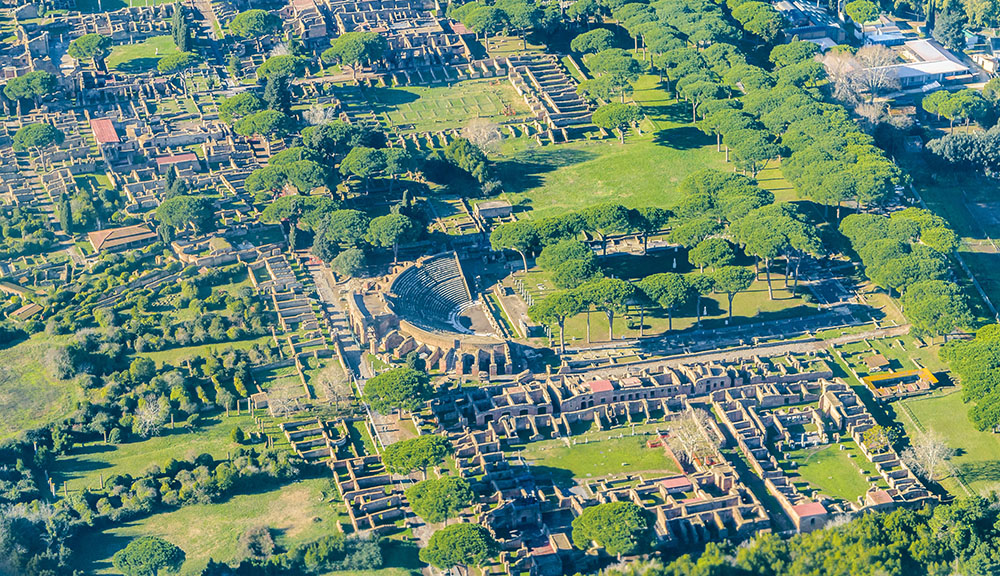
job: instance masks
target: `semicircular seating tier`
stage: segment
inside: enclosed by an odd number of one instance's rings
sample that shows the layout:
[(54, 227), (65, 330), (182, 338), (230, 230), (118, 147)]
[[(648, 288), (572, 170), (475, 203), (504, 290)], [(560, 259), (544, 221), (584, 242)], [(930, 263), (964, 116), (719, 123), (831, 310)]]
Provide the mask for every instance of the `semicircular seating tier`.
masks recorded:
[(399, 273), (391, 284), (389, 297), (395, 313), (421, 327), (433, 330), (456, 331), (455, 317), (458, 312), (472, 304), (472, 297), (457, 257), (453, 251), (426, 257)]

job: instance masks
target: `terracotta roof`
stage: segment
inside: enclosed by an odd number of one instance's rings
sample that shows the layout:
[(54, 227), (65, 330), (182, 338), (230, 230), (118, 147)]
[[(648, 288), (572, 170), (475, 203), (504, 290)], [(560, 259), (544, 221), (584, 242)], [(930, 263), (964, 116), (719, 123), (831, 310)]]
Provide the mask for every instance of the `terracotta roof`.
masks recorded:
[(118, 143), (121, 141), (110, 118), (95, 118), (90, 121), (91, 128), (98, 144), (107, 144)]
[(660, 481), (661, 485), (668, 490), (680, 490), (685, 491), (690, 490), (693, 486), (690, 480), (684, 476), (674, 476), (676, 477), (667, 478)]
[(96, 251), (102, 250), (132, 243), (154, 239), (158, 236), (145, 224), (101, 230), (89, 233), (88, 238)]
[(591, 393), (597, 393), (606, 392), (610, 391), (614, 389), (613, 384), (608, 380), (597, 380), (589, 383), (590, 387)]
[(197, 155), (193, 153), (183, 153), (174, 155), (158, 157), (156, 160), (158, 166), (173, 164), (177, 163), (197, 161), (198, 159)]
[(870, 491), (867, 496), (869, 500), (875, 504), (889, 504), (893, 502), (892, 496), (884, 489), (879, 489)]
[(798, 515), (799, 518), (822, 515), (828, 513), (825, 507), (822, 503), (816, 502), (810, 502), (802, 504), (793, 507), (794, 512)]

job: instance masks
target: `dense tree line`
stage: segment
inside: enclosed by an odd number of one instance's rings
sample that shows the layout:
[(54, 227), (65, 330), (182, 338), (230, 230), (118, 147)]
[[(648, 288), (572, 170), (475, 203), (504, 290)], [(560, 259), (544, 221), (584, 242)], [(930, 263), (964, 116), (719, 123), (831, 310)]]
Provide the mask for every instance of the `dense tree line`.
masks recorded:
[(700, 555), (685, 554), (669, 563), (637, 564), (611, 570), (609, 574), (616, 576), (698, 576), (721, 575), (744, 576), (801, 576), (819, 574), (827, 576), (873, 576), (881, 574), (908, 574), (986, 576), (1000, 570), (1000, 561), (995, 553), (1000, 541), (998, 526), (998, 509), (995, 499), (972, 497), (954, 503), (916, 509), (899, 509), (889, 513), (867, 513), (848, 522), (832, 525), (825, 529), (784, 539), (774, 534), (760, 534), (740, 547), (710, 543)]
[(943, 219), (923, 209), (909, 208), (886, 216), (871, 214), (856, 214), (845, 217), (840, 225), (840, 231), (850, 242), (865, 268), (865, 274), (876, 285), (901, 295), (904, 310), (916, 333), (931, 336), (950, 333), (956, 329), (969, 326), (973, 320), (961, 290), (951, 279), (948, 257), (958, 246), (958, 238)]

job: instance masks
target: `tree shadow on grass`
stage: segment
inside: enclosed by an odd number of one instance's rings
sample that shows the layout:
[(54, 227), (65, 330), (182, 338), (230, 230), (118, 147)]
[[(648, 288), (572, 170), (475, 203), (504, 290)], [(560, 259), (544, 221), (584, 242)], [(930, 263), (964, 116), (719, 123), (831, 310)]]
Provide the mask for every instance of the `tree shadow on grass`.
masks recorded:
[(138, 58), (123, 62), (115, 66), (116, 70), (123, 73), (142, 73), (154, 69), (157, 65), (161, 57), (144, 58)]
[(569, 470), (555, 467), (540, 465), (531, 465), (529, 468), (532, 475), (539, 484), (549, 484), (561, 487), (569, 487), (575, 484), (573, 473)]
[(505, 191), (513, 193), (523, 192), (541, 186), (543, 182), (541, 175), (552, 172), (558, 169), (585, 162), (596, 158), (597, 154), (588, 151), (565, 148), (560, 149), (532, 150), (519, 154), (512, 159), (496, 162), (496, 173), (504, 183)]
[(671, 128), (657, 132), (654, 137), (655, 144), (679, 150), (687, 150), (700, 148), (708, 144), (710, 140), (706, 135), (696, 128), (692, 126), (681, 126), (679, 127)]
[(958, 466), (959, 472), (967, 482), (1000, 482), (1000, 461), (994, 460), (972, 463), (965, 463)]

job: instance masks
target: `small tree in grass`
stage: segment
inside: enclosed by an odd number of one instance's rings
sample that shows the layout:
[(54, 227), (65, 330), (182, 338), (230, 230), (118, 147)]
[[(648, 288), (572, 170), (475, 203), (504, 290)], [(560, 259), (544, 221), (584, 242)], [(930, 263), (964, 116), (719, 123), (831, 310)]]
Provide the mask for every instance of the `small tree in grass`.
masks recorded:
[(630, 283), (620, 279), (612, 278), (602, 278), (580, 287), (576, 292), (581, 301), (587, 304), (591, 304), (605, 312), (609, 325), (609, 340), (613, 340), (613, 326), (615, 314), (624, 312), (635, 292), (635, 287)]
[(331, 41), (331, 47), (321, 54), (322, 61), (328, 64), (337, 62), (352, 66), (352, 76), (356, 77), (358, 68), (364, 64), (369, 64), (382, 58), (388, 48), (388, 42), (384, 37), (375, 32), (365, 31), (353, 31), (341, 35)]
[(565, 353), (565, 342), (564, 327), (566, 319), (582, 312), (584, 307), (577, 295), (572, 292), (565, 291), (549, 294), (528, 309), (529, 317), (538, 322), (549, 324), (554, 322), (559, 326), (560, 353)]
[(592, 114), (592, 122), (598, 126), (610, 130), (617, 130), (619, 139), (621, 143), (625, 143), (625, 137), (627, 129), (641, 120), (642, 114), (638, 106), (620, 103), (610, 103), (599, 108)]
[(713, 275), (716, 289), (727, 294), (728, 300), (728, 318), (732, 320), (732, 308), (733, 300), (736, 294), (749, 288), (755, 279), (755, 275), (753, 271), (739, 266), (725, 266), (718, 269)]
[(879, 11), (878, 5), (869, 0), (854, 0), (844, 6), (844, 11), (851, 19), (862, 27), (862, 32), (864, 32), (865, 23), (875, 20), (878, 15)]
[(70, 43), (68, 51), (69, 56), (79, 61), (84, 60), (92, 60), (95, 64), (105, 59), (110, 53), (110, 49), (112, 42), (111, 38), (95, 33), (90, 34), (86, 34), (77, 38)]
[(441, 478), (424, 480), (407, 489), (405, 495), (413, 511), (427, 522), (434, 523), (447, 522), (448, 519), (455, 517), (472, 503), (474, 496), (468, 481), (463, 478), (447, 476)]
[(426, 547), (420, 551), (419, 556), (422, 561), (444, 570), (448, 570), (457, 566), (465, 567), (481, 565), (499, 553), (499, 544), (485, 527), (477, 524), (455, 524), (444, 528), (432, 534)]
[(143, 536), (132, 541), (123, 549), (119, 551), (113, 556), (112, 563), (117, 570), (126, 576), (156, 576), (162, 573), (173, 573), (179, 571), (185, 559), (185, 553), (178, 547), (160, 538), (152, 536)]
[(64, 140), (64, 136), (63, 132), (49, 124), (43, 123), (33, 123), (24, 126), (17, 130), (14, 135), (12, 141), (13, 148), (18, 151), (25, 151), (38, 148), (44, 148), (52, 144), (61, 144)]
[(688, 304), (692, 296), (692, 289), (686, 278), (680, 274), (668, 272), (650, 275), (639, 282), (638, 287), (649, 299), (655, 302), (668, 313), (668, 331), (672, 331), (672, 319), (674, 311)]
[(630, 502), (610, 502), (586, 508), (572, 523), (572, 538), (575, 546), (583, 550), (591, 548), (594, 544), (604, 548), (608, 554), (619, 557), (640, 551), (651, 542), (648, 519), (642, 508)]
[(425, 373), (406, 367), (400, 367), (382, 373), (368, 380), (364, 386), (364, 393), (365, 399), (373, 410), (382, 413), (390, 412), (394, 410), (413, 411), (421, 407), (431, 392), (429, 385), (429, 376)]
[(491, 231), (490, 241), (492, 249), (497, 251), (507, 249), (515, 251), (521, 256), (525, 273), (528, 269), (527, 262), (527, 254), (538, 244), (538, 236), (533, 222), (523, 220), (499, 225)]
[(704, 297), (712, 293), (715, 289), (715, 280), (712, 276), (703, 274), (689, 276), (688, 281), (692, 288), (696, 296), (696, 325), (700, 327), (702, 312), (702, 303)]
[(386, 248), (392, 248), (395, 263), (398, 259), (398, 248), (400, 243), (415, 239), (419, 234), (419, 230), (412, 220), (403, 214), (388, 214), (371, 220), (365, 239), (375, 247)]
[(451, 446), (445, 437), (437, 435), (425, 435), (415, 438), (401, 441), (388, 445), (382, 455), (383, 464), (390, 473), (405, 475), (420, 470), (426, 480), (426, 470), (443, 462), (445, 458), (451, 451)]

